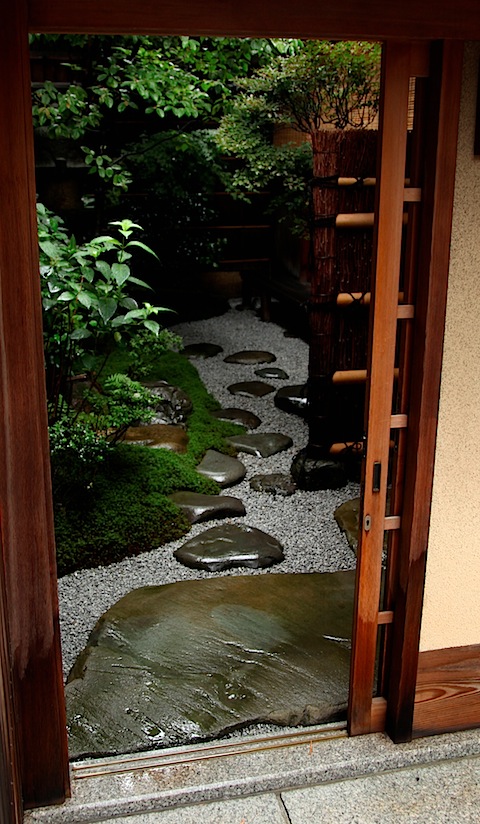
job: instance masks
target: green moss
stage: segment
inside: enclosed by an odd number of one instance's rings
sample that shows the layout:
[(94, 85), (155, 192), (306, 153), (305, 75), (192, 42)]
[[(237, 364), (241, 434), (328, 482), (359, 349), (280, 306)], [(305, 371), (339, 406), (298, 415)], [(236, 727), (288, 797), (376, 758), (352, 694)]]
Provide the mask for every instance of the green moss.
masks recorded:
[[(109, 450), (105, 461), (99, 464), (88, 486), (82, 477), (72, 491), (72, 478), (63, 497), (60, 489), (55, 502), (55, 525), (59, 576), (81, 568), (107, 564), (162, 545), (183, 536), (191, 527), (182, 513), (166, 496), (177, 490), (188, 490), (212, 494), (219, 493), (218, 484), (198, 474), (195, 468), (208, 448), (234, 455), (234, 451), (225, 441), (225, 437), (243, 431), (241, 427), (212, 418), (211, 411), (219, 408), (219, 404), (205, 389), (194, 366), (184, 357), (176, 353), (168, 353), (160, 357), (147, 380), (164, 380), (183, 389), (192, 400), (193, 410), (187, 421), (189, 441), (187, 454), (180, 455), (168, 450), (122, 444)], [(112, 355), (102, 379), (109, 374), (128, 370), (128, 354), (120, 352)]]

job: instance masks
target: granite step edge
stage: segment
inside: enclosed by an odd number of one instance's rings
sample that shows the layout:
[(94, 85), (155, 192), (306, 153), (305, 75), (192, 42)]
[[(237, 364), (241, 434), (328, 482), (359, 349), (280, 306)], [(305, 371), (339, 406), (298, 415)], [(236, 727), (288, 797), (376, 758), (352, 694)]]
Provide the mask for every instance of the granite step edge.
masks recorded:
[[(98, 778), (74, 779), (72, 783), (72, 797), (62, 806), (37, 809), (25, 812), (25, 824), (91, 824), (130, 815), (150, 813), (211, 801), (219, 801), (340, 781), (367, 777), (381, 772), (413, 769), (442, 761), (459, 760), (473, 756), (480, 757), (480, 737), (477, 730), (438, 736), (434, 738), (418, 739), (405, 745), (395, 745), (381, 733), (349, 739), (345, 733), (335, 740), (327, 739), (321, 742), (322, 746), (308, 747), (305, 741), (294, 746), (297, 750), (304, 750), (300, 765), (283, 767), (285, 749), (271, 750), (264, 771), (258, 771), (258, 752), (245, 752), (241, 754), (245, 761), (240, 772), (236, 758), (219, 756), (226, 777), (207, 783), (201, 768), (195, 782), (190, 775), (184, 786), (163, 790), (153, 793), (134, 793), (135, 775), (141, 780), (141, 771), (132, 771), (129, 775), (129, 795), (102, 799), (98, 790)], [(76, 786), (81, 783), (84, 797), (86, 781), (91, 782), (91, 795), (94, 800), (80, 802), (76, 800)], [(192, 745), (192, 752), (196, 749), (201, 753), (203, 745)], [(315, 758), (325, 746), (324, 758)], [(82, 763), (72, 765), (73, 772), (78, 767), (85, 767)], [(246, 777), (238, 779), (239, 772), (247, 773)], [(150, 774), (153, 768), (145, 768)]]

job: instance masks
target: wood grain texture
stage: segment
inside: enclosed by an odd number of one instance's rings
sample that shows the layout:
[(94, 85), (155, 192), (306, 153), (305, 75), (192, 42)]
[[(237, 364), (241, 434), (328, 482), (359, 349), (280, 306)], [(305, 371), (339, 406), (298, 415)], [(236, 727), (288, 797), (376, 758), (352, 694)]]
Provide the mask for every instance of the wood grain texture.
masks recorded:
[(1, 527), (12, 684), (16, 714), (16, 727), (24, 801), (27, 806), (63, 800), (68, 786), (68, 767), (59, 630), (46, 405), (35, 205), (35, 189), (28, 44), (26, 21), (26, 4), (19, 0), (3, 8), (0, 32), (0, 110), (8, 114), (0, 131), (0, 449), (0, 487)]
[(413, 726), (414, 737), (472, 728), (480, 726), (480, 644), (457, 648), (452, 648), (423, 652), (419, 655)]
[[(382, 64), (382, 95), (380, 113), (380, 140), (374, 247), (374, 281), (372, 285), (372, 307), (366, 409), (367, 431), (367, 447), (364, 471), (363, 502), (360, 523), (353, 641), (348, 722), (350, 734), (370, 733), (377, 643), (381, 571), (385, 519), (396, 336), (396, 325), (400, 272), (410, 67), (410, 47), (403, 43), (386, 43)], [(374, 491), (374, 464), (382, 467), (379, 491)], [(364, 518), (368, 513), (372, 524), (368, 532), (363, 528)]]
[(134, 3), (127, 0), (40, 0), (29, 0), (29, 27), (32, 32), (196, 34), (214, 35), (300, 37), (379, 39), (409, 39), (457, 38), (480, 39), (480, 18), (477, 0), (439, 0), (433, 8), (429, 0), (391, 0), (387, 3), (376, 0), (346, 0), (341, 4), (328, 0), (320, 4), (315, 0), (302, 0), (296, 3), (286, 0), (259, 3), (254, 0), (244, 0), (240, 3), (227, 0), (138, 0)]
[(408, 436), (405, 461), (404, 499), (398, 549), (398, 568), (394, 600), (395, 613), (387, 701), (387, 731), (395, 742), (408, 741), (412, 734), (420, 629), (434, 464), (449, 262), (463, 50), (461, 44), (445, 42), (433, 44), (425, 125), (425, 159), (422, 215), (419, 235), (418, 282), (413, 346), (412, 375)]

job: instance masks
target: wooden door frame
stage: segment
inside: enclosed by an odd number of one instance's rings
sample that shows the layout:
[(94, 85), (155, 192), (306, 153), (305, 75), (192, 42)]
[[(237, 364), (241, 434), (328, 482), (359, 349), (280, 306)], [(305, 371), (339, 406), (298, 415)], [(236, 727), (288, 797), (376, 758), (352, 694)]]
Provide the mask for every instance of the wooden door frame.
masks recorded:
[[(5, 570), (5, 595), (1, 606), (7, 617), (8, 662), (0, 659), (3, 676), (11, 678), (13, 702), (6, 695), (1, 703), (7, 725), (0, 723), (3, 743), (10, 755), (10, 780), (15, 789), (12, 801), (18, 818), (21, 795), (26, 806), (61, 802), (69, 792), (68, 763), (60, 648), (43, 363), (43, 350), (35, 216), (35, 190), (27, 38), (27, 31), (131, 33), (136, 32), (163, 33), (185, 31), (210, 34), (299, 36), (384, 39), (410, 35), (413, 25), (418, 37), (480, 35), (480, 19), (471, 16), (476, 0), (441, 1), (432, 20), (429, 1), (423, 0), (394, 0), (380, 11), (376, 0), (366, 0), (360, 10), (357, 0), (347, 0), (348, 9), (308, 0), (294, 6), (287, 0), (277, 1), (274, 16), (267, 6), (261, 8), (251, 0), (236, 5), (212, 0), (197, 4), (187, 0), (142, 0), (137, 4), (116, 0), (6, 0), (0, 32), (0, 104), (4, 113), (8, 112), (8, 128), (0, 130), (0, 196), (3, 200), (0, 234), (0, 388), (2, 563)], [(420, 619), (421, 603), (410, 585), (411, 575), (422, 592), (423, 580), (413, 547), (399, 582), (406, 594), (404, 632), (397, 632), (397, 649), (405, 651), (410, 630)], [(435, 307), (427, 300), (428, 345), (423, 355), (423, 378), (428, 388), (439, 384), (440, 360), (427, 358), (436, 340), (443, 340), (443, 324), (434, 318)], [(440, 190), (433, 207), (432, 225), (438, 226), (432, 237), (428, 283), (433, 282), (433, 259), (439, 264), (445, 279), (449, 261), (437, 250), (444, 246), (435, 209), (440, 207)], [(426, 429), (433, 456), (436, 420), (423, 392), (418, 407), (418, 442)], [(433, 461), (424, 460), (422, 473), (413, 471), (417, 491), (422, 481), (431, 487)], [(429, 526), (412, 501), (411, 527), (417, 536)], [(412, 680), (401, 676), (402, 689), (391, 700), (409, 700), (413, 693)], [(15, 744), (4, 735), (15, 726)], [(448, 217), (449, 203), (443, 211), (445, 227)], [(435, 306), (441, 310), (441, 294)], [(407, 655), (401, 656), (407, 670)]]

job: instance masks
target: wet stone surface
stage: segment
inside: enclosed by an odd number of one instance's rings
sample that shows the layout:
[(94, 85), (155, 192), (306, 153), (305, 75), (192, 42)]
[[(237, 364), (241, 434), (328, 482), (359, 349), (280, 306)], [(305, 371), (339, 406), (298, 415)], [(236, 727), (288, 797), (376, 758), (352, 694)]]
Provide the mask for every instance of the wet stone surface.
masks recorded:
[(278, 433), (262, 433), (258, 434), (248, 434), (228, 437), (227, 442), (231, 444), (239, 452), (244, 452), (259, 457), (267, 458), (289, 448), (293, 445), (292, 439), (288, 436)]
[(309, 490), (339, 489), (345, 486), (348, 480), (345, 470), (342, 464), (333, 460), (310, 457), (304, 449), (299, 452), (292, 461), (291, 470), (292, 476), (300, 489)]
[(225, 363), (230, 363), (249, 365), (274, 362), (276, 360), (276, 356), (270, 352), (258, 350), (245, 350), (230, 355), (224, 358)]
[(217, 355), (223, 352), (223, 348), (217, 344), (207, 343), (198, 343), (194, 344), (190, 344), (185, 347), (181, 353), (190, 359), (206, 359)]
[(283, 369), (274, 367), (266, 367), (261, 369), (255, 370), (255, 374), (260, 377), (268, 379), (274, 379), (285, 380), (289, 378), (289, 376)]
[(164, 381), (155, 381), (151, 382), (143, 382), (142, 385), (149, 389), (158, 399), (155, 416), (152, 421), (154, 423), (178, 424), (186, 421), (193, 408), (191, 400), (185, 392), (179, 388), (171, 385)]
[(205, 569), (211, 572), (216, 572), (235, 567), (244, 567), (256, 569), (269, 567), (284, 560), (283, 550), (279, 541), (275, 538), (262, 531), (247, 525), (226, 524), (221, 526), (212, 527), (184, 544), (173, 553), (178, 561), (186, 566), (197, 569)]
[(179, 453), (186, 453), (188, 446), (188, 435), (186, 431), (182, 426), (163, 424), (153, 424), (149, 425), (128, 428), (125, 435), (125, 442), (148, 446), (152, 448), (164, 448)]
[(291, 496), (296, 491), (296, 485), (290, 475), (279, 473), (272, 473), (268, 474), (259, 474), (251, 478), (250, 483), (250, 488), (256, 491), (284, 497)]
[(349, 545), (352, 551), (356, 553), (357, 549), (359, 529), (360, 506), (361, 498), (355, 498), (342, 504), (335, 510), (334, 515), (336, 521), (339, 527), (345, 534)]
[(222, 487), (227, 487), (232, 486), (242, 481), (246, 474), (246, 467), (237, 459), (212, 450), (208, 450), (201, 462), (196, 468), (197, 472), (215, 481)]
[(179, 491), (168, 496), (184, 513), (191, 524), (231, 516), (244, 516), (246, 511), (243, 502), (238, 498), (231, 496), (223, 496), (209, 495), (187, 491)]
[(303, 417), (307, 415), (307, 388), (305, 384), (282, 387), (278, 390), (274, 399), (275, 406), (283, 411)]
[(134, 589), (102, 616), (71, 673), (66, 689), (70, 755), (74, 759), (86, 754), (125, 753), (216, 738), (232, 729), (258, 722), (297, 725), (327, 722), (344, 717), (347, 703), (354, 582), (354, 571), (324, 574), (232, 576)]
[(228, 391), (232, 394), (237, 395), (241, 395), (249, 397), (262, 397), (269, 394), (276, 388), (262, 381), (248, 381), (246, 382), (240, 382), (228, 386)]
[(249, 429), (256, 429), (261, 423), (260, 418), (252, 412), (242, 409), (234, 407), (217, 410), (211, 413), (213, 417), (215, 417), (220, 420), (231, 422), (245, 427)]

